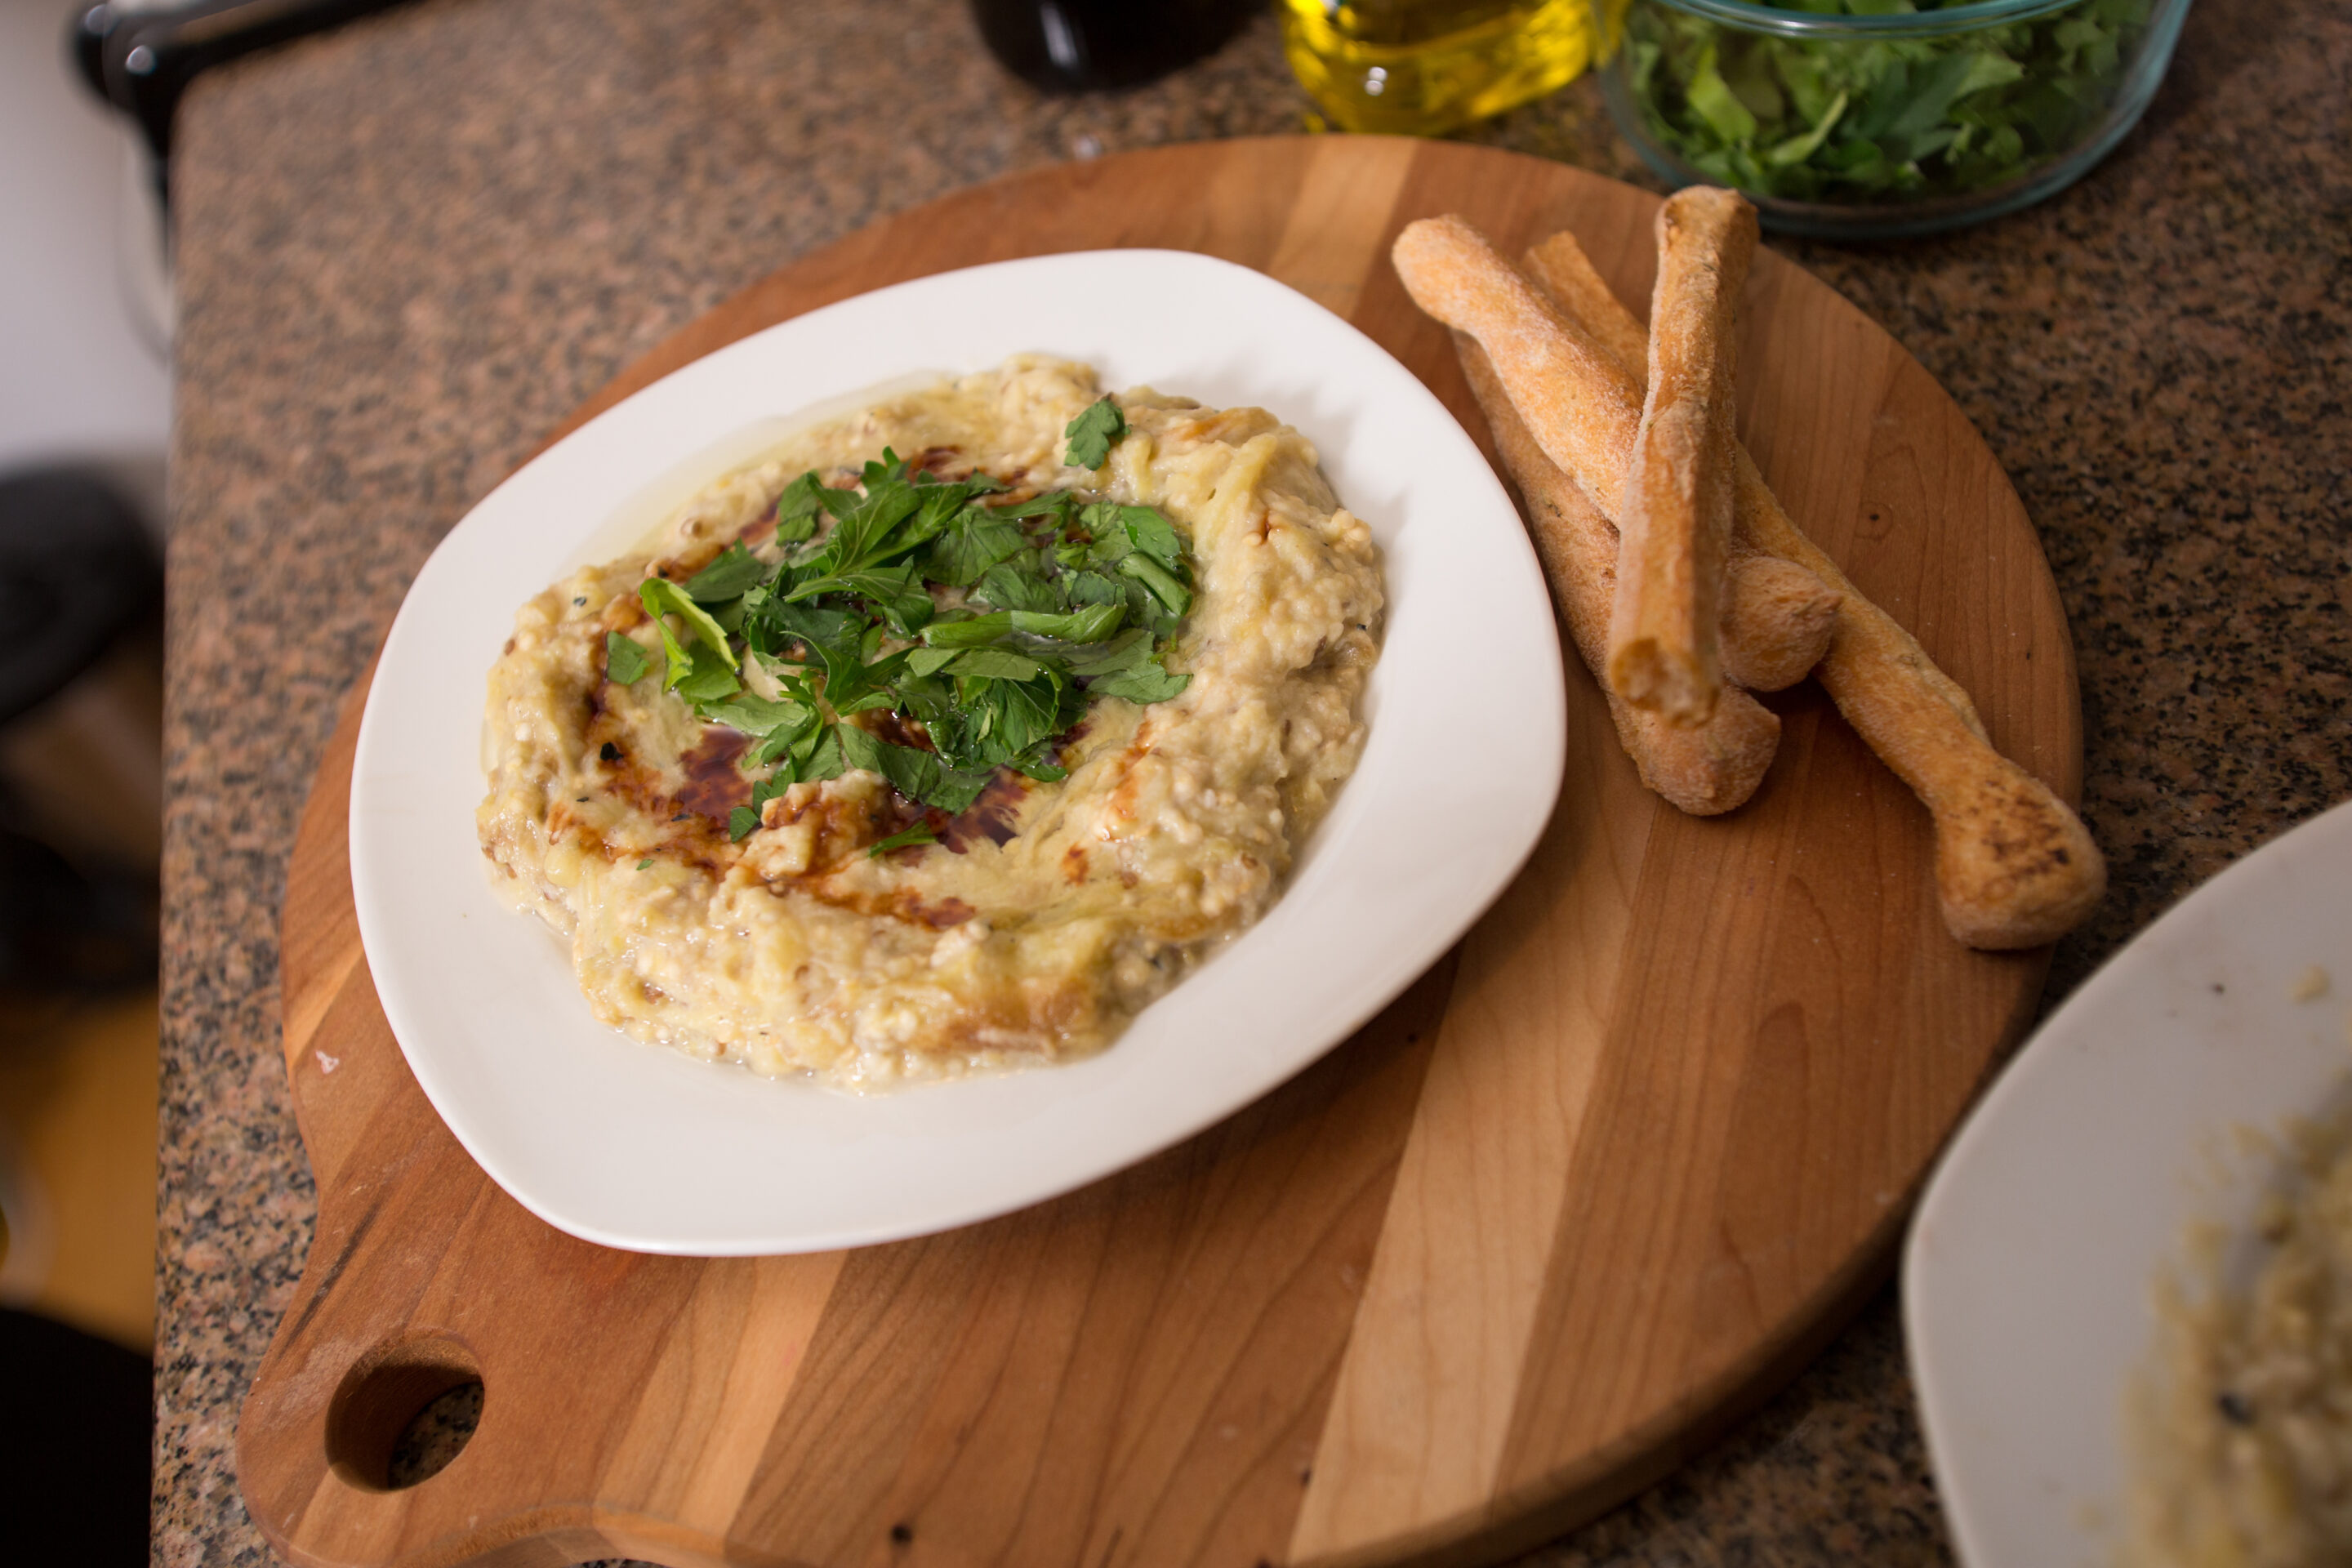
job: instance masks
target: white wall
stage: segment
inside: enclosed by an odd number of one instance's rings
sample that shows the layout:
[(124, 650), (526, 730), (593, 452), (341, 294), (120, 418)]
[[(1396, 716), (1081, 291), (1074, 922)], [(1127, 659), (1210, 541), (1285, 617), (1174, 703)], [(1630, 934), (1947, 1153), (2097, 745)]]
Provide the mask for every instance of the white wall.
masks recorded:
[(0, 0), (0, 473), (51, 458), (96, 458), (159, 466), (170, 434), (167, 350), (152, 324), (142, 338), (129, 304), (140, 284), (118, 247), (121, 235), (141, 243), (127, 122), (102, 108), (79, 80), (64, 45), (68, 20), (83, 8), (64, 0)]

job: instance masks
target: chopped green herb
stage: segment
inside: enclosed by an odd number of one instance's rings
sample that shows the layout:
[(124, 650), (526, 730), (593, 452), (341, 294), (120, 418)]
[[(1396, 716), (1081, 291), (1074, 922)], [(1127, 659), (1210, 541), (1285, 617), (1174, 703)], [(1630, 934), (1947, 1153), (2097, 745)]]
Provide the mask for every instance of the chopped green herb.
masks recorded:
[(1012, 629), (1011, 612), (1001, 612), (934, 622), (922, 633), (924, 642), (933, 647), (959, 648), (984, 646), (1006, 636)]
[(877, 841), (868, 848), (868, 858), (877, 858), (895, 849), (938, 842), (937, 836), (927, 823), (919, 822), (913, 826)]
[(835, 644), (853, 640), (863, 633), (862, 618), (846, 609), (831, 609), (807, 605), (789, 605), (772, 600), (764, 605), (756, 617), (747, 616), (746, 637), (758, 649), (781, 651), (797, 642), (812, 646)]
[(929, 549), (924, 564), (924, 576), (954, 586), (967, 587), (978, 582), (988, 570), (1024, 549), (1024, 534), (1014, 524), (982, 509), (975, 509), (953, 521)]
[(1190, 609), (1191, 594), (1169, 570), (1150, 556), (1138, 552), (1123, 558), (1117, 568), (1120, 574), (1139, 581), (1171, 615), (1181, 616)]
[(714, 605), (740, 597), (749, 589), (766, 581), (772, 570), (739, 541), (730, 544), (720, 555), (684, 585), (686, 595), (698, 605)]
[[(1798, 202), (1855, 205), (1958, 195), (2008, 184), (2074, 150), (2104, 120), (2146, 33), (2153, 0), (2085, 0), (2057, 12), (1989, 27), (1900, 37), (1788, 37), (1736, 29), (1663, 5), (1637, 5), (1627, 14), (1626, 77), (1649, 134), (1706, 179), (1763, 196)], [(1780, 10), (1827, 15), (1933, 14), (1965, 0), (1764, 0)]]
[(655, 860), (650, 857), (639, 859), (635, 869), (642, 871), (653, 866)]
[(786, 487), (778, 500), (776, 538), (780, 543), (798, 543), (811, 539), (816, 531), (818, 515), (824, 507), (826, 492), (814, 471), (804, 473)]
[(811, 708), (793, 700), (772, 701), (740, 693), (703, 709), (704, 717), (753, 736), (766, 736), (784, 728), (798, 728), (813, 716)]
[(1105, 396), (1068, 423), (1064, 432), (1067, 441), (1065, 460), (1070, 466), (1097, 470), (1107, 460), (1110, 446), (1124, 436), (1127, 428), (1122, 411), (1112, 398)]
[(1151, 638), (1147, 629), (1137, 627), (1122, 632), (1109, 641), (1088, 647), (1073, 648), (1069, 659), (1069, 667), (1074, 674), (1083, 678), (1101, 677), (1133, 668), (1150, 658), (1152, 652)]
[(799, 782), (819, 782), (837, 777), (847, 769), (840, 742), (837, 725), (821, 729), (810, 753), (796, 763), (795, 769)]
[[(1161, 659), (1192, 601), (1192, 568), (1179, 531), (1157, 510), (1054, 491), (1000, 507), (990, 500), (1003, 487), (983, 475), (950, 481), (912, 469), (887, 450), (846, 489), (829, 489), (813, 471), (792, 481), (777, 505), (778, 542), (770, 555), (736, 542), (684, 585), (649, 577), (638, 590), (668, 658), (667, 686), (706, 720), (750, 737), (740, 765), (754, 778), (750, 804), (729, 813), (729, 837), (739, 841), (759, 827), (762, 807), (794, 784), (835, 778), (851, 767), (878, 772), (906, 800), (950, 814), (968, 809), (1000, 767), (1042, 781), (1066, 777), (1058, 746), (1097, 696), (1157, 702), (1183, 690), (1191, 677), (1168, 672)], [(1073, 425), (1072, 438), (1108, 445), (1125, 427), (1108, 398)], [(640, 678), (653, 661), (634, 639), (607, 637), (608, 673)], [(912, 745), (884, 740), (856, 715), (888, 712)]]
[(1016, 631), (1082, 645), (1102, 640), (1118, 629), (1125, 615), (1124, 606), (1114, 605), (1092, 605), (1065, 615), (1013, 610), (1010, 620)]
[(651, 668), (652, 662), (641, 645), (621, 633), (614, 632), (606, 636), (606, 673), (609, 679), (620, 685), (633, 685)]
[(845, 758), (851, 765), (881, 773), (903, 796), (954, 813), (966, 809), (987, 784), (987, 775), (962, 773), (946, 765), (938, 754), (877, 740), (863, 730), (845, 724), (835, 731)]
[(1186, 689), (1192, 678), (1190, 674), (1171, 674), (1154, 663), (1147, 663), (1137, 668), (1096, 682), (1091, 689), (1097, 694), (1121, 697), (1141, 704), (1150, 704), (1170, 700)]
[(1001, 609), (1059, 614), (1066, 607), (1052, 580), (1008, 562), (991, 566), (972, 591), (973, 598)]
[(1177, 569), (1182, 554), (1182, 545), (1171, 524), (1154, 509), (1136, 506), (1121, 506), (1118, 509), (1119, 524), (1137, 550), (1145, 553), (1171, 572)]
[(715, 703), (733, 696), (741, 687), (736, 674), (708, 644), (697, 640), (688, 651), (687, 666), (682, 673), (673, 665), (673, 678), (668, 684), (678, 695), (696, 704)]
[(669, 686), (676, 688), (692, 667), (691, 657), (667, 626), (664, 616), (675, 613), (698, 640), (699, 645), (711, 650), (731, 672), (739, 667), (725, 630), (677, 584), (660, 577), (647, 578), (639, 587), (640, 601), (660, 631), (670, 659)]
[[(1045, 667), (1037, 660), (1006, 649), (992, 647), (977, 647), (952, 655), (951, 672), (959, 676), (1022, 681), (1034, 679)], [(926, 649), (926, 654), (940, 651)]]

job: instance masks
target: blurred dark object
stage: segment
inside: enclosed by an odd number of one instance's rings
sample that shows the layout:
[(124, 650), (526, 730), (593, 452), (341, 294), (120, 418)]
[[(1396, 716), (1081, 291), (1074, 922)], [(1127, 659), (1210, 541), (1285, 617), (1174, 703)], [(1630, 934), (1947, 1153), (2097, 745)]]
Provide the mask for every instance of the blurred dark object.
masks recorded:
[[(155, 984), (158, 962), (157, 912), (152, 884), (136, 873), (111, 866), (78, 867), (42, 840), (0, 826), (0, 1005), (32, 998), (121, 992)], [(0, 1016), (16, 1016), (15, 1005), (0, 1005)]]
[(129, 1568), (149, 1563), (152, 1376), (151, 1362), (131, 1351), (37, 1315), (0, 1308), (0, 1386), (6, 1387), (15, 1459), (0, 1468), (0, 1510), (8, 1562), (86, 1564), (90, 1568)]
[(126, 631), (152, 611), (161, 596), (161, 571), (144, 529), (130, 505), (103, 481), (79, 470), (52, 467), (0, 479), (0, 625), (11, 629), (0, 650), (0, 726), (5, 725), (63, 689)]
[(1263, 6), (1263, 0), (971, 0), (974, 16), (989, 50), (1010, 70), (1045, 92), (1066, 92), (1129, 87), (1158, 78), (1216, 50)]
[(157, 189), (168, 198), (168, 163), (173, 112), (179, 99), (197, 75), (210, 67), (405, 2), (402, 0), (196, 0), (150, 10), (132, 10), (108, 4), (93, 5), (77, 15), (68, 39), (82, 73), (97, 94), (129, 114), (142, 128), (152, 150)]
[(93, 473), (54, 467), (0, 479), (0, 621), (15, 633), (0, 649), (0, 1000), (110, 991), (153, 983), (156, 957), (156, 864), (160, 852), (162, 573), (154, 547), (132, 506)]

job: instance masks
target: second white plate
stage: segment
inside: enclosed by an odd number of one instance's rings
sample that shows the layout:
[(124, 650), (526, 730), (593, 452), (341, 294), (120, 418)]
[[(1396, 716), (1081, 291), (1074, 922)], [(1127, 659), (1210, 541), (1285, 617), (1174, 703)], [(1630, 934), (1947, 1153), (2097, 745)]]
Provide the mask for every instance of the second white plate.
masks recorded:
[[(496, 1182), (546, 1221), (583, 1239), (631, 1249), (714, 1256), (806, 1251), (887, 1241), (986, 1218), (1073, 1189), (1202, 1130), (1299, 1070), (1392, 999), (1473, 922), (1533, 848), (1559, 784), (1564, 737), (1562, 664), (1542, 579), (1513, 506), (1471, 439), (1412, 374), (1348, 322), (1260, 273), (1187, 252), (1110, 251), (1040, 258), (948, 273), (858, 297), (777, 325), (685, 367), (606, 412), (517, 472), (456, 526), (417, 577), (386, 642), (359, 739), (350, 812), (353, 887), (362, 936), (381, 1003), (419, 1083), (455, 1135)], [(1390, 611), (1363, 761), (1268, 917), (1143, 1015), (1108, 1052), (1078, 1064), (858, 1099), (698, 1062), (635, 1042), (594, 1022), (554, 938), (492, 897), (474, 831), (484, 679), (520, 605), (571, 565), (617, 551), (691, 489), (750, 458), (799, 414), (915, 372), (979, 370), (1026, 350), (1090, 362), (1113, 389), (1145, 383), (1220, 405), (1262, 405), (1307, 434), (1344, 503), (1369, 522), (1386, 556)]]
[[(1973, 1568), (2112, 1563), (2126, 1504), (2125, 1415), (2127, 1390), (2154, 1349), (2153, 1284), (2179, 1256), (2191, 1221), (2218, 1221), (2242, 1231), (2273, 1168), (2269, 1159), (2238, 1157), (2244, 1131), (2276, 1132), (2287, 1120), (2319, 1114), (2352, 1073), (2352, 805), (2346, 805), (2275, 840), (2198, 889), (2093, 976), (2049, 1019), (1968, 1121), (1927, 1188), (1909, 1236), (1903, 1279), (1906, 1337), (1935, 1470), (1962, 1559)], [(2305, 997), (2303, 978), (2315, 965), (2333, 976), (2325, 994)]]

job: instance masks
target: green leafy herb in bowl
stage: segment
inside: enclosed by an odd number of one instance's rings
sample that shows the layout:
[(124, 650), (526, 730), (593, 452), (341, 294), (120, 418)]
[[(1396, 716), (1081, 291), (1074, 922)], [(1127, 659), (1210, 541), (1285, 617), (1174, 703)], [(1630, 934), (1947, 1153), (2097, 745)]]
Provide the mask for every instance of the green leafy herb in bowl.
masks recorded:
[(1756, 199), (1767, 225), (1790, 231), (1850, 237), (1928, 232), (2008, 212), (2061, 189), (2102, 157), (2139, 117), (2169, 60), (2187, 0), (1633, 0), (1605, 88), (1620, 128), (1668, 178), (1735, 186)]

